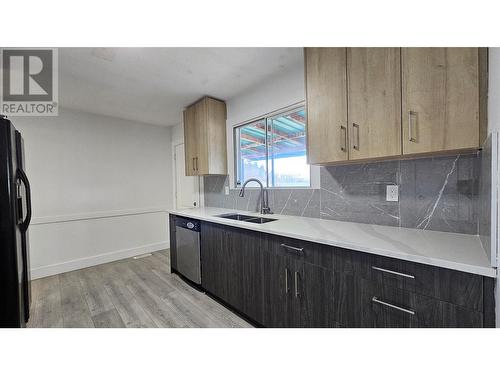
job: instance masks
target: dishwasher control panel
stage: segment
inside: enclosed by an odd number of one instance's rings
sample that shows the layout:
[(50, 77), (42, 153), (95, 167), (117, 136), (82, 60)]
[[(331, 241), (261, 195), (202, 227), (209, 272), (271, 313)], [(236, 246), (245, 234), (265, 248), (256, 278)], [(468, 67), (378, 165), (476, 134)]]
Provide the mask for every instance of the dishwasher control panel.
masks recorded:
[(199, 232), (200, 230), (200, 223), (198, 220), (194, 220), (189, 218), (180, 217), (176, 217), (175, 220), (175, 225), (178, 227), (185, 228), (194, 231)]

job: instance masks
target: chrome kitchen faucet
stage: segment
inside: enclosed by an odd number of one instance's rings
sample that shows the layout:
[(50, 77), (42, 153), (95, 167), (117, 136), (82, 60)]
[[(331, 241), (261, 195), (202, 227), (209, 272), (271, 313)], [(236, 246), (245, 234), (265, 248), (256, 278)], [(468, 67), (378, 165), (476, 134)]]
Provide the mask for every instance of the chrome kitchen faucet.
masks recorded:
[(245, 191), (245, 186), (250, 182), (255, 182), (259, 184), (261, 192), (261, 196), (260, 213), (263, 214), (271, 214), (273, 213), (269, 207), (268, 198), (268, 191), (267, 189), (263, 187), (263, 185), (260, 180), (259, 180), (255, 178), (251, 178), (247, 180), (243, 183), (243, 184), (239, 194), (240, 197), (244, 197)]

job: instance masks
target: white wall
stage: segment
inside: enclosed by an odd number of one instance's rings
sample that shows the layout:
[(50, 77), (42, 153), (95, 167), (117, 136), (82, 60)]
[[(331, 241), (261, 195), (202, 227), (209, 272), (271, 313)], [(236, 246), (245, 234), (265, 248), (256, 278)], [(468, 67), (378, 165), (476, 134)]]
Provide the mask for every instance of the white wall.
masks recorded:
[[(255, 118), (298, 103), (305, 101), (304, 68), (303, 64), (300, 64), (283, 73), (275, 76), (259, 85), (255, 86), (250, 90), (227, 101), (227, 146), (229, 179), (231, 188), (234, 188), (234, 159), (233, 128), (236, 126)], [(311, 166), (311, 178), (312, 186), (316, 188), (319, 187), (319, 167)]]
[(171, 130), (172, 145), (176, 145), (182, 143), (184, 143), (184, 131), (183, 124), (182, 122), (172, 127)]
[(234, 158), (233, 135), (233, 128), (237, 125), (257, 117), (300, 102), (305, 100), (304, 73), (303, 63), (299, 65), (256, 86), (242, 94), (235, 97), (227, 101), (227, 152), (229, 179), (231, 188), (234, 188)]
[(25, 139), (26, 167), (32, 187), (33, 220), (29, 230), (32, 276), (36, 278), (168, 247), (168, 226), (166, 209), (172, 207), (172, 196), (171, 129), (66, 109), (61, 109), (59, 117), (29, 118), (14, 118), (13, 122)]
[[(299, 64), (280, 74), (275, 76), (261, 84), (255, 86), (241, 94), (226, 101), (227, 113), (226, 131), (228, 172), (229, 172), (231, 187), (234, 188), (234, 181), (233, 174), (234, 168), (233, 145), (233, 127), (256, 117), (261, 116), (285, 107), (301, 102), (305, 100), (304, 73), (304, 68), (303, 64)], [(184, 142), (183, 124), (181, 123), (172, 128), (172, 145)], [(200, 178), (200, 205), (203, 206), (203, 178)], [(314, 173), (313, 180), (318, 180), (319, 185), (319, 175)]]
[(304, 72), (304, 68), (303, 64), (299, 64), (291, 69), (273, 77), (259, 85), (253, 87), (242, 94), (228, 100), (227, 103), (227, 121), (228, 129), (242, 122), (245, 122), (253, 118), (299, 102), (305, 100)]

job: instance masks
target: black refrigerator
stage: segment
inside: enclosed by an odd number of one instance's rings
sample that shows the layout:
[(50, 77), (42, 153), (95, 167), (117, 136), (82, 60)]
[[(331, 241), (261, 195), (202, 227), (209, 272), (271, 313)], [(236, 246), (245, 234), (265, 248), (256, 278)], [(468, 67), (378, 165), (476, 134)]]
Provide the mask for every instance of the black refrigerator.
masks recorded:
[(29, 319), (29, 314), (31, 299), (28, 228), (31, 218), (31, 198), (30, 185), (24, 169), (24, 145), (22, 136), (15, 128), (10, 120), (0, 114), (0, 328), (25, 327)]

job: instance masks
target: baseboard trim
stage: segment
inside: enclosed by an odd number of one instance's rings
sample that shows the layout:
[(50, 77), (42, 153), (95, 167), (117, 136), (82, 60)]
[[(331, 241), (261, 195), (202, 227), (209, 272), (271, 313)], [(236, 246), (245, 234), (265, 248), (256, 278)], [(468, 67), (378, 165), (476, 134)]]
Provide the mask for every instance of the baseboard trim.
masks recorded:
[(120, 250), (101, 254), (89, 257), (81, 258), (65, 262), (49, 265), (31, 269), (31, 279), (36, 279), (85, 268), (122, 259), (128, 258), (134, 256), (166, 249), (169, 248), (169, 241), (164, 241), (162, 242), (148, 244), (138, 247)]

